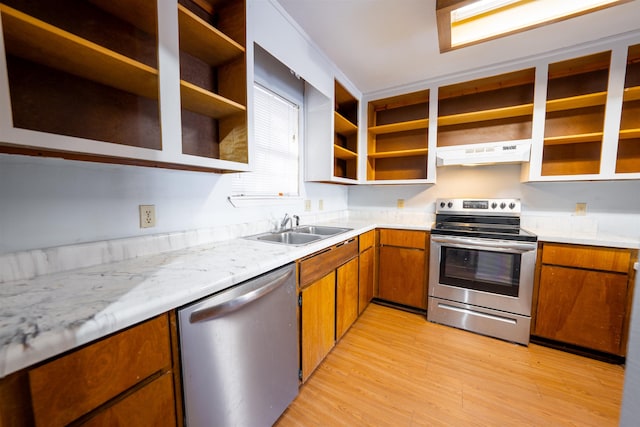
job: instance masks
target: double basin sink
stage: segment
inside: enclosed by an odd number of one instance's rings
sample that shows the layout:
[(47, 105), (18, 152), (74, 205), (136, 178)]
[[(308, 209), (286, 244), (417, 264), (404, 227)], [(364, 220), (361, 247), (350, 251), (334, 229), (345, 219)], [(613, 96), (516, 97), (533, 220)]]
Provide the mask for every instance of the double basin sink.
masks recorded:
[(247, 237), (247, 239), (296, 246), (300, 246), (321, 240), (339, 234), (353, 230), (350, 228), (323, 226), (310, 225), (306, 226), (300, 226), (295, 228), (278, 231), (268, 232)]

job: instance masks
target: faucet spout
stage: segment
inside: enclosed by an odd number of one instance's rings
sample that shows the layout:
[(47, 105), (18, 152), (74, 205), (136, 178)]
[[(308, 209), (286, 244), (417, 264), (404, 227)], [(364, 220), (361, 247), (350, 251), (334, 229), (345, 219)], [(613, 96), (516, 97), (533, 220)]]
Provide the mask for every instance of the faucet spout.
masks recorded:
[[(285, 215), (280, 225), (281, 229), (285, 229), (287, 223), (291, 224), (292, 219), (293, 218), (289, 217), (288, 213), (285, 213)], [(290, 226), (291, 228), (291, 225)]]

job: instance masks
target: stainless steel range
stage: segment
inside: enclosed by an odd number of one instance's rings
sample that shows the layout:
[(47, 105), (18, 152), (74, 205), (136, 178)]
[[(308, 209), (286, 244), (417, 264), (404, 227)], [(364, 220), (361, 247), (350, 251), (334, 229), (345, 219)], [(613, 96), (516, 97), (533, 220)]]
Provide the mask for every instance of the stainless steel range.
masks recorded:
[(437, 199), (436, 204), (436, 222), (431, 231), (431, 237), (428, 306), (427, 319), (431, 321), (522, 344), (527, 345), (529, 341), (533, 284), (537, 249), (537, 236), (520, 228), (521, 202), (517, 199)]

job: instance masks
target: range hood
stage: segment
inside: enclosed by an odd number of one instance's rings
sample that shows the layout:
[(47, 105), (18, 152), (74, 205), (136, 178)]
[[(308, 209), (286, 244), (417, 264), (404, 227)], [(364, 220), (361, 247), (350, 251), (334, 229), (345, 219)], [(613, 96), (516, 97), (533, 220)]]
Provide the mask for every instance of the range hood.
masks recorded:
[(504, 163), (519, 163), (528, 162), (530, 157), (531, 139), (520, 140), (504, 142), (473, 144), (437, 148), (436, 155), (437, 166), (460, 165), (476, 165)]

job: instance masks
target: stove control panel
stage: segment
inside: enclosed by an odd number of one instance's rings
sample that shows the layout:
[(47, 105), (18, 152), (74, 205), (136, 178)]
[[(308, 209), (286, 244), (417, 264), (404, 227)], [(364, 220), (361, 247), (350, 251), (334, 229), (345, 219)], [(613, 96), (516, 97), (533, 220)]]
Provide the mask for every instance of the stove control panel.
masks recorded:
[(488, 199), (471, 198), (467, 199), (436, 199), (435, 213), (450, 213), (448, 214), (458, 213), (468, 215), (478, 214), (481, 215), (496, 215), (519, 216), (521, 212), (521, 204), (520, 199)]

